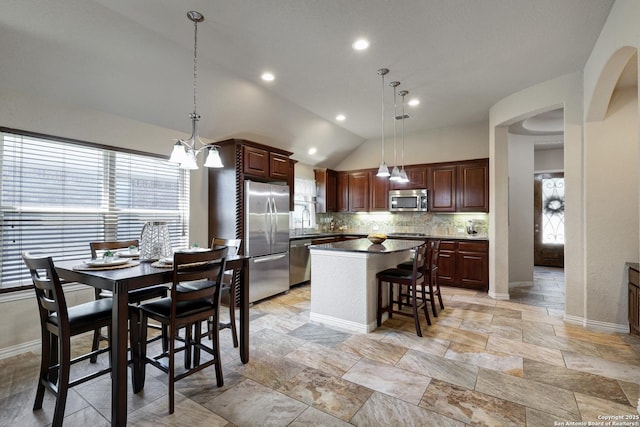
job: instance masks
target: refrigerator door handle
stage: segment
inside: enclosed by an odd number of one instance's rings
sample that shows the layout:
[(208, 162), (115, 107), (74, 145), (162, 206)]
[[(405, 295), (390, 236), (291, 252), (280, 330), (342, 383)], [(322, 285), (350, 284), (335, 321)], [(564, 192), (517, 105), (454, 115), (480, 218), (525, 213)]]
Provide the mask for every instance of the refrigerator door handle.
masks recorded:
[(277, 227), (277, 221), (278, 211), (277, 209), (275, 197), (271, 197), (273, 209), (272, 212), (272, 240), (270, 241), (274, 242), (276, 241)]
[(266, 210), (264, 216), (265, 237), (271, 251), (272, 231), (271, 233), (272, 223), (272, 218), (270, 198), (267, 198), (266, 206)]
[(254, 263), (258, 264), (259, 263), (269, 262), (284, 258), (288, 254), (284, 253), (286, 254), (282, 254), (270, 256), (265, 256), (258, 258), (254, 259)]

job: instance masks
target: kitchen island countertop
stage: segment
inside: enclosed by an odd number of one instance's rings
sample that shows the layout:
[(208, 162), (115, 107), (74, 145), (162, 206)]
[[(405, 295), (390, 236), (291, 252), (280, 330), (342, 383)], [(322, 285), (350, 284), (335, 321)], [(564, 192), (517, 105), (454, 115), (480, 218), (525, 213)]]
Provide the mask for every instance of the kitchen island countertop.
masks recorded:
[[(425, 234), (411, 233), (387, 233), (388, 239), (420, 239), (459, 240), (470, 240), (487, 241), (489, 237), (484, 235), (480, 236), (463, 234), (451, 236), (449, 235)], [(290, 240), (310, 239), (332, 237), (353, 237), (366, 238), (368, 234), (355, 232), (322, 232), (314, 233), (290, 234)]]

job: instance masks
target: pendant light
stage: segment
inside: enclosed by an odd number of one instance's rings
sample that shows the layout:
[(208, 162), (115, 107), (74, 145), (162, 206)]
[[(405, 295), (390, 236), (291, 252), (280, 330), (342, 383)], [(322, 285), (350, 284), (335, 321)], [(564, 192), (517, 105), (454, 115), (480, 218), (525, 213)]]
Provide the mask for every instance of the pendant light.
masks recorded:
[(397, 81), (390, 82), (390, 86), (394, 89), (394, 166), (392, 170), (391, 175), (389, 179), (392, 181), (400, 181), (401, 177), (400, 175), (400, 171), (397, 166), (397, 147), (396, 149), (397, 131), (396, 121), (397, 113), (397, 101), (396, 92), (397, 88), (401, 83)]
[(388, 177), (390, 174), (387, 166), (384, 160), (384, 138), (385, 134), (384, 129), (384, 87), (385, 89), (384, 80), (384, 76), (389, 73), (389, 69), (385, 68), (380, 68), (377, 72), (381, 77), (382, 84), (381, 97), (381, 121), (382, 131), (381, 138), (382, 136), (381, 149), (381, 162), (378, 171), (376, 175), (379, 177)]
[[(404, 136), (404, 120), (409, 117), (405, 113), (405, 96), (410, 92), (403, 90), (398, 93), (402, 98), (402, 117), (401, 115), (402, 123), (401, 132), (402, 138), (401, 136), (402, 144), (402, 166), (400, 172), (400, 178), (399, 182), (404, 183), (408, 183), (409, 181), (407, 174), (404, 167), (404, 149), (405, 145)], [(398, 119), (398, 117), (395, 118)]]
[[(197, 160), (197, 155), (206, 148), (208, 156), (204, 166), (211, 168), (219, 168), (223, 167), (217, 146), (204, 143), (200, 138), (198, 132), (198, 123), (200, 116), (197, 112), (197, 24), (204, 21), (203, 15), (196, 11), (191, 11), (187, 13), (187, 18), (194, 23), (194, 55), (193, 78), (193, 99), (194, 107), (193, 112), (188, 115), (192, 122), (192, 132), (190, 138), (185, 140), (179, 139), (174, 146), (169, 162), (180, 163), (180, 167), (184, 169), (198, 169)], [(197, 149), (197, 143), (203, 146)]]

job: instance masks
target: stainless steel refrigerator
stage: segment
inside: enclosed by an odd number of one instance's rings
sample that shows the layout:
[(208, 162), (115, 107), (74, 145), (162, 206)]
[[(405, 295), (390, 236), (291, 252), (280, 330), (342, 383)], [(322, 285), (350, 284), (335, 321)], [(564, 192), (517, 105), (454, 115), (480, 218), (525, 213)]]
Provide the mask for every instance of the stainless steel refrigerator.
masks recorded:
[(285, 185), (275, 185), (261, 182), (245, 181), (245, 255), (250, 257), (250, 278), (249, 297), (251, 302), (289, 290), (289, 187)]

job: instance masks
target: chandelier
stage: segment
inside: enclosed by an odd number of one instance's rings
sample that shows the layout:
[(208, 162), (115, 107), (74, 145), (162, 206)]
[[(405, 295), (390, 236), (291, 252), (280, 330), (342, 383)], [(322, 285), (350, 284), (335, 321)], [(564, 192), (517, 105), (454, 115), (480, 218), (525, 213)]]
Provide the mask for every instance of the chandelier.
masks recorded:
[(197, 160), (198, 154), (206, 149), (208, 153), (204, 166), (211, 168), (222, 168), (223, 166), (218, 150), (218, 146), (206, 143), (201, 140), (198, 133), (198, 123), (200, 116), (197, 112), (197, 23), (204, 21), (203, 15), (196, 11), (188, 11), (187, 16), (194, 24), (194, 54), (193, 77), (193, 103), (194, 105), (193, 112), (188, 115), (192, 122), (192, 132), (190, 138), (186, 139), (180, 139), (175, 143), (169, 162), (180, 163), (180, 168), (193, 170), (198, 169)]

